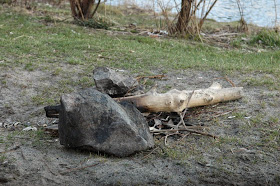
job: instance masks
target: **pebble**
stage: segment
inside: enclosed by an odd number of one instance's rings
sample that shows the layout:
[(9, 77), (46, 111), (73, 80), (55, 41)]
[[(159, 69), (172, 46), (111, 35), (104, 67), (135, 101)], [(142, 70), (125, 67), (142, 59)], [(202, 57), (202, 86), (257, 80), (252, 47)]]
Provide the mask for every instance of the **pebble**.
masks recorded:
[(23, 131), (37, 131), (37, 128), (36, 127), (32, 127), (30, 126), (25, 128), (24, 127)]
[(5, 167), (8, 165), (8, 161), (5, 161), (1, 164)]
[(208, 163), (204, 166), (209, 167), (213, 166), (209, 163)]
[(0, 127), (10, 129), (14, 129), (18, 127), (20, 127), (18, 126), (23, 124), (21, 122), (17, 122), (7, 121), (5, 122), (0, 122)]
[(8, 128), (8, 124), (6, 123), (4, 123), (3, 126), (4, 128)]
[(216, 146), (213, 150), (216, 152), (220, 153), (222, 151), (218, 148)]
[(16, 122), (12, 124), (15, 128), (16, 126), (22, 124), (20, 122)]

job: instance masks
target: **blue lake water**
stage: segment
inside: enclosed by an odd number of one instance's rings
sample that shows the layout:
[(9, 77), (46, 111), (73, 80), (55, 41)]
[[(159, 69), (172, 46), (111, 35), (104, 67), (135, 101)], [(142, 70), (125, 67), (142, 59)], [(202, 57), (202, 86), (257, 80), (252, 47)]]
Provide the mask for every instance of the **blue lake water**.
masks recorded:
[[(277, 25), (280, 26), (280, 0), (240, 0), (241, 5), (243, 8), (243, 12), (245, 20), (248, 23), (257, 24), (255, 25), (266, 27), (275, 27), (275, 22), (277, 19)], [(207, 18), (213, 19), (220, 22), (227, 22), (240, 20), (240, 14), (238, 9), (237, 0), (218, 0), (216, 4), (210, 13)], [(141, 7), (147, 7), (151, 8), (155, 4), (160, 1), (167, 5), (171, 7), (175, 7), (176, 3), (180, 5), (180, 0), (151, 0), (147, 1), (141, 0), (131, 0), (129, 1)], [(114, 5), (121, 4), (128, 1), (126, 0), (107, 0), (107, 3)], [(176, 12), (176, 8), (173, 8), (172, 12)], [(155, 10), (159, 10), (159, 8), (155, 6)], [(212, 2), (214, 1), (207, 0), (207, 2)], [(276, 4), (276, 9), (274, 8)]]

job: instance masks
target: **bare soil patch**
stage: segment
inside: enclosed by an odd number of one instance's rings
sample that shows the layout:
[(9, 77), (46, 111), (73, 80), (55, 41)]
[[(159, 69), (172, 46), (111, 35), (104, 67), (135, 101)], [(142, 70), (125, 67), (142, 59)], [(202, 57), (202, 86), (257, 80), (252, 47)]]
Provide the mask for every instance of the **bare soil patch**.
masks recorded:
[[(280, 97), (279, 90), (272, 88), (265, 84), (253, 84), (248, 79), (258, 79), (269, 76), (273, 79), (274, 77), (263, 73), (252, 74), (245, 74), (234, 73), (228, 76), (237, 86), (244, 86), (244, 98), (240, 100), (216, 105), (191, 109), (187, 112), (188, 124), (196, 126), (203, 126), (205, 131), (220, 137), (219, 139), (213, 139), (209, 137), (192, 134), (188, 135), (183, 139), (175, 136), (168, 138), (168, 146), (164, 145), (163, 139), (159, 136), (155, 136), (156, 148), (146, 152), (139, 153), (127, 158), (119, 158), (83, 151), (68, 149), (60, 145), (57, 137), (41, 134), (37, 131), (22, 132), (23, 125), (31, 125), (40, 128), (45, 124), (50, 125), (56, 120), (46, 118), (42, 106), (34, 104), (34, 96), (41, 94), (47, 87), (59, 87), (60, 76), (54, 77), (50, 72), (36, 70), (29, 72), (18, 69), (1, 71), (0, 122), (8, 125), (6, 129), (2, 125), (0, 129), (1, 136), (0, 141), (0, 183), (6, 185), (143, 185), (275, 185), (280, 184), (279, 147), (279, 127)], [(220, 72), (208, 71), (183, 70), (168, 72), (165, 80), (154, 80), (146, 86), (147, 90), (156, 84), (160, 93), (173, 88), (181, 90), (186, 89), (190, 90), (209, 87), (213, 81), (218, 81), (226, 87), (232, 86), (223, 79), (224, 75)], [(72, 73), (72, 79), (79, 79), (78, 73)], [(79, 86), (72, 86), (73, 90), (81, 89)], [(63, 67), (65, 71), (74, 70), (67, 67)], [(21, 122), (16, 126), (11, 126), (17, 122)]]

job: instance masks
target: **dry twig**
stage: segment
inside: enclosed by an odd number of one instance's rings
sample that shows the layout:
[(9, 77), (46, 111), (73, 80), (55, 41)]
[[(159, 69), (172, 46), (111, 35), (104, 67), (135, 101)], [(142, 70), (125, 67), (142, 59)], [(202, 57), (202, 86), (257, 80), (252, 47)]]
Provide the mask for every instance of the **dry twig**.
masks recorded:
[(234, 83), (226, 76), (225, 75), (225, 80), (226, 80), (233, 86), (231, 87), (236, 87)]
[(177, 127), (179, 127), (181, 123), (182, 125), (183, 123), (183, 125), (186, 129), (186, 126), (184, 120), (185, 115), (189, 105), (189, 103), (194, 93), (194, 92), (193, 90), (190, 96), (189, 95), (188, 101), (186, 107), (183, 112), (179, 112), (178, 114), (179, 114), (181, 120), (180, 121), (177, 125)]
[(139, 80), (146, 78), (151, 79), (162, 79), (162, 78), (167, 76), (164, 75), (156, 75), (152, 76), (138, 76), (137, 75), (136, 80), (140, 81)]
[(167, 147), (167, 139), (169, 136), (178, 135), (183, 135), (177, 131), (175, 133), (169, 134), (165, 136), (165, 141), (164, 142)]
[(149, 153), (142, 158), (143, 159), (147, 158), (149, 156), (156, 151), (159, 147), (158, 145), (157, 147), (156, 147)]
[(215, 79), (224, 79), (232, 85), (232, 87), (236, 87), (236, 85), (232, 82), (234, 81), (230, 80), (226, 75), (225, 77), (217, 78)]

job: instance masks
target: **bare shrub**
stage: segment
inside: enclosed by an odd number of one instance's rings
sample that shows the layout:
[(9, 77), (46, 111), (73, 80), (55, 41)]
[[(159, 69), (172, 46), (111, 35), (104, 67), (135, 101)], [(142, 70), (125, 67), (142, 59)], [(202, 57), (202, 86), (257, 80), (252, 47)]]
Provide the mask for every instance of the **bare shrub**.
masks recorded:
[(244, 12), (243, 7), (240, 1), (241, 0), (236, 0), (238, 7), (239, 12), (240, 14), (240, 18), (241, 16), (239, 23), (240, 21), (240, 25), (239, 30), (241, 32), (248, 32), (248, 26), (244, 18)]
[[(181, 4), (177, 5), (175, 1), (176, 6), (175, 8), (177, 9), (178, 13), (173, 20), (174, 21), (170, 21), (170, 20), (167, 13), (167, 8), (161, 3), (162, 4), (158, 4), (162, 11), (162, 15), (164, 16), (169, 33), (173, 35), (184, 35), (188, 34), (192, 35), (196, 35), (200, 33), (202, 27), (205, 20), (217, 1), (218, 0), (208, 1), (208, 5), (206, 7), (206, 0), (181, 0)], [(198, 15), (198, 10), (200, 10), (200, 15)]]
[[(97, 2), (94, 0), (70, 0), (70, 3), (72, 15), (75, 18), (73, 19), (84, 20), (82, 21), (87, 20), (93, 17), (97, 10), (100, 4), (101, 0), (98, 0)], [(95, 5), (95, 9), (94, 7)]]

